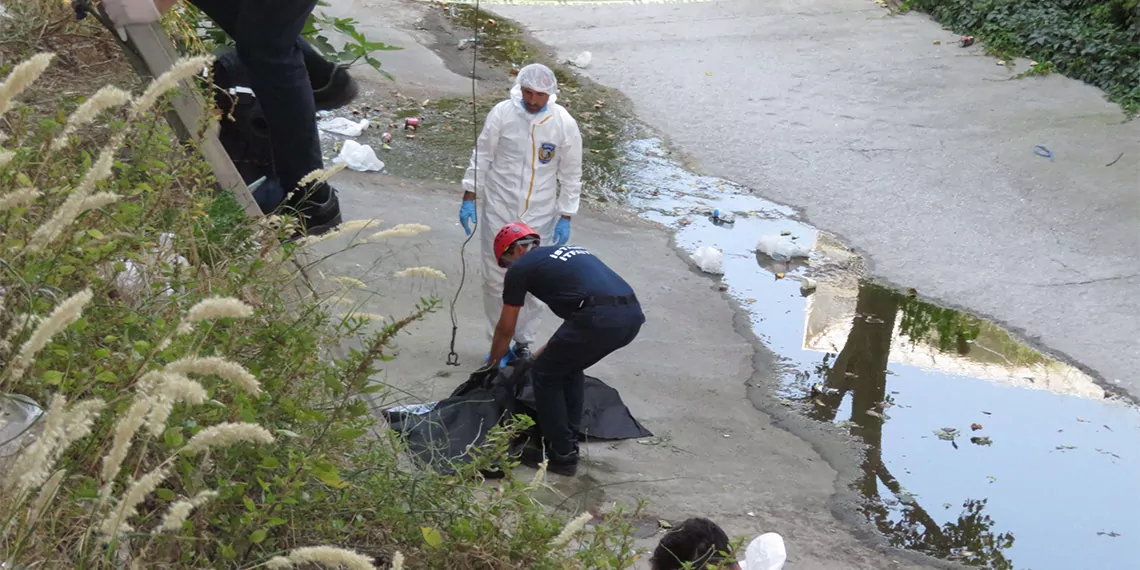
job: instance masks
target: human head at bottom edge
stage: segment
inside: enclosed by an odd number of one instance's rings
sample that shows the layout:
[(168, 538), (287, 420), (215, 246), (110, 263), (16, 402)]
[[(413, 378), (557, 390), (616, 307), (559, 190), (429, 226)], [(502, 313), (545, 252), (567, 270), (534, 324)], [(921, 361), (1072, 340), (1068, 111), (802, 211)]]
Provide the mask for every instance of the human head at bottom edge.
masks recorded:
[(728, 536), (721, 527), (707, 518), (695, 517), (686, 520), (670, 530), (663, 536), (649, 561), (652, 570), (681, 570), (689, 564), (688, 568), (703, 570), (708, 567), (730, 570), (740, 570), (740, 566), (734, 560)]

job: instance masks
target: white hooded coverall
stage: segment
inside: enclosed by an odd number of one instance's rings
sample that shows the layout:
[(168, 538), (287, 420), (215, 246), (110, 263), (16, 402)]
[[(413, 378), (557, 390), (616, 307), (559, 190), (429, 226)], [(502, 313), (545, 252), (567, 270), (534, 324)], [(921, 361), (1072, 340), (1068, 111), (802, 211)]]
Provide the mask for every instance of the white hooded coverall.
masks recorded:
[[(484, 305), (489, 324), (488, 333), (491, 338), (501, 313), (503, 284), (506, 269), (500, 268), (493, 250), (493, 239), (505, 224), (521, 221), (539, 233), (543, 245), (551, 244), (555, 225), (562, 215), (574, 215), (578, 212), (581, 188), (582, 138), (576, 121), (564, 107), (556, 104), (557, 93), (550, 94), (546, 107), (537, 114), (531, 114), (523, 107), (521, 86), (516, 84), (511, 90), (509, 99), (499, 102), (489, 113), (477, 142), (478, 169), (476, 186), (476, 155), (474, 151), (462, 183), (463, 190), (476, 193), (478, 216), (477, 228), (482, 246), (484, 286)], [(514, 339), (518, 343), (530, 344), (536, 340), (542, 303), (529, 294), (518, 318)]]

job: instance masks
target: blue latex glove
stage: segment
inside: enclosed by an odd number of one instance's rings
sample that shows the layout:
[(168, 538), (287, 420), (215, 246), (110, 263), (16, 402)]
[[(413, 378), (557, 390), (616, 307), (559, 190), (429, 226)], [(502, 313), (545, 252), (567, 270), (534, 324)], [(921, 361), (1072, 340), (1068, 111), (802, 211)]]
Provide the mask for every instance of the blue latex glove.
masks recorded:
[(476, 224), (476, 208), (474, 200), (465, 200), (462, 203), (459, 213), (459, 219), (467, 235), (471, 235), (471, 230), (468, 224)]
[(568, 242), (571, 232), (571, 225), (570, 220), (564, 218), (560, 218), (557, 223), (554, 232), (553, 241), (553, 245), (560, 246)]
[[(507, 363), (516, 359), (517, 358), (514, 353), (514, 345), (512, 345), (507, 354), (499, 360), (497, 367), (500, 369), (505, 367)], [(488, 353), (485, 358), (485, 360), (490, 358), (490, 353)], [(489, 367), (494, 365), (485, 365)]]

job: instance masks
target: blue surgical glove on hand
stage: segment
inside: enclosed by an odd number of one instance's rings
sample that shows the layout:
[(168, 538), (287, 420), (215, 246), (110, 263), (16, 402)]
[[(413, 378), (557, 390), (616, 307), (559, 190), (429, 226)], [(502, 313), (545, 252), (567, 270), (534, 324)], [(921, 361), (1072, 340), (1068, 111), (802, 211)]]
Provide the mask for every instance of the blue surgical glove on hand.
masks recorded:
[(476, 208), (474, 200), (465, 200), (462, 203), (459, 213), (459, 219), (467, 235), (471, 235), (471, 230), (468, 224), (476, 224)]
[(571, 232), (571, 221), (565, 218), (560, 218), (557, 223), (554, 231), (553, 240), (553, 245), (560, 246), (568, 242)]

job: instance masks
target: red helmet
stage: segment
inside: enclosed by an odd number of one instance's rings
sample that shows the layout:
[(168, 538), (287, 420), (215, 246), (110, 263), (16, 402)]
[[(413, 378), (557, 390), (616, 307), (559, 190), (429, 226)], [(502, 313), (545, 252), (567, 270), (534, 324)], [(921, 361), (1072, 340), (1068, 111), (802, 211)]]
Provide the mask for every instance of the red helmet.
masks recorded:
[(505, 267), (502, 262), (502, 257), (511, 246), (517, 241), (531, 236), (537, 240), (540, 236), (534, 230), (524, 223), (520, 222), (514, 222), (506, 225), (501, 228), (494, 239), (493, 246), (495, 255), (500, 267)]

